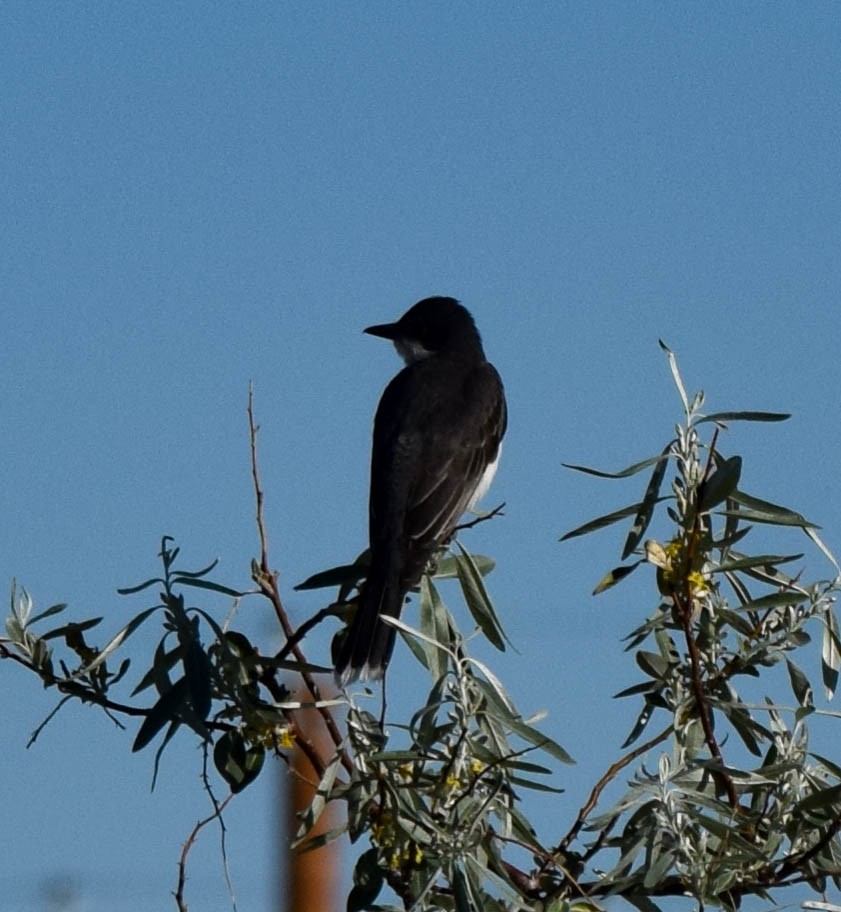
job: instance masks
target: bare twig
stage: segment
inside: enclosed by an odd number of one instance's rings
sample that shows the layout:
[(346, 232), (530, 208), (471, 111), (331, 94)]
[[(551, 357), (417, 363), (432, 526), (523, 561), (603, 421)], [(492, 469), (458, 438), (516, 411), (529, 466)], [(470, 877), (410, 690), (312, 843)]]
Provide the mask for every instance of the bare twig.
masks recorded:
[(320, 610), (314, 615), (301, 624), (290, 638), (288, 638), (282, 647), (274, 656), (275, 660), (280, 661), (287, 657), (296, 645), (303, 640), (306, 635), (328, 617), (334, 616), (334, 609), (337, 603), (333, 603)]
[(207, 825), (220, 817), (226, 806), (233, 797), (233, 792), (218, 805), (214, 802), (214, 812), (207, 817), (197, 822), (183, 846), (179, 860), (177, 888), (173, 895), (175, 899), (179, 912), (188, 912), (188, 907), (184, 897), (184, 891), (186, 883), (186, 866), (189, 853), (201, 830)]
[[(269, 600), (273, 607), (282, 631), (288, 642), (294, 640), (296, 634), (283, 605), (277, 585), (277, 574), (270, 567), (264, 517), (264, 496), (260, 477), (257, 452), (257, 438), (258, 428), (254, 421), (253, 400), (253, 387), (249, 385), (248, 405), (247, 410), (249, 425), (252, 477), (256, 503), (256, 518), (260, 542), (260, 560), (254, 576), (262, 594)], [(313, 744), (303, 736), (290, 714), (290, 722), (294, 725), (298, 743), (305, 752), (318, 776), (322, 775), (327, 764), (318, 754)], [(344, 740), (328, 707), (319, 707), (318, 711), (334, 745), (338, 748)], [(316, 701), (320, 699), (320, 691), (312, 675), (302, 669), (301, 676), (305, 686)], [(306, 659), (296, 640), (292, 648), (292, 654), (299, 663), (306, 664)], [(342, 764), (349, 773), (354, 766), (349, 756), (343, 752)]]
[(460, 531), (468, 529), (478, 525), (495, 517), (504, 515), (503, 510), (507, 504), (503, 502), (488, 512), (484, 512), (477, 516), (473, 519), (457, 525), (453, 532), (453, 536)]

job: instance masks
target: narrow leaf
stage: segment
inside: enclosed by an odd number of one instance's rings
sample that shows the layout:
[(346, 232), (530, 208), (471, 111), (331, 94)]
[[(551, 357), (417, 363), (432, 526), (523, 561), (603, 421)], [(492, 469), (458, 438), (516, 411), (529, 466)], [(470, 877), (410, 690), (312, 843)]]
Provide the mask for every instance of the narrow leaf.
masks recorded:
[(556, 742), (547, 736), (518, 719), (509, 719), (506, 723), (513, 733), (547, 753), (560, 762), (570, 764), (575, 762), (571, 756)]
[(629, 516), (634, 515), (641, 509), (642, 502), (633, 504), (621, 509), (594, 519), (564, 534), (559, 540), (564, 541), (569, 539), (587, 534), (615, 523)]
[(614, 699), (624, 698), (630, 696), (646, 693), (656, 690), (658, 686), (657, 682), (648, 681), (644, 681), (626, 688), (612, 695)]
[(682, 402), (686, 415), (690, 416), (690, 406), (687, 394), (681, 377), (678, 368), (676, 359), (674, 354), (662, 340), (658, 340), (661, 348), (667, 355), (670, 370), (675, 384)]
[(347, 823), (343, 823), (338, 826), (317, 834), (311, 834), (304, 840), (296, 843), (294, 847), (298, 851), (302, 853), (310, 852), (329, 844), (342, 836), (348, 831), (348, 827)]
[[(471, 658), (471, 664), (485, 676), (486, 680), (477, 679), (476, 682), (487, 696), (489, 690), (495, 694), (496, 698), (508, 712), (509, 717), (516, 715), (516, 711), (510, 697), (505, 690), (500, 680), (486, 665), (475, 658)], [(491, 698), (494, 705), (498, 705), (495, 701)]]
[(633, 742), (637, 740), (648, 724), (654, 712), (654, 707), (646, 702), (635, 723), (631, 731), (621, 746), (624, 749), (630, 746)]
[(427, 575), (421, 579), (420, 595), (419, 620), (420, 629), (427, 637), (420, 643), (425, 659), (425, 663), (433, 679), (437, 680), (446, 672), (448, 649), (451, 645), (451, 633), (448, 613), (436, 588)]
[(700, 512), (707, 512), (731, 496), (736, 489), (740, 478), (742, 463), (741, 457), (733, 456), (724, 461), (709, 478), (704, 481), (700, 491), (698, 508)]
[(357, 563), (337, 566), (313, 575), (294, 587), (295, 591), (309, 590), (323, 588), (333, 588), (340, 585), (357, 583), (366, 575), (367, 567)]
[(155, 790), (158, 775), (159, 771), (161, 758), (165, 749), (178, 730), (181, 723), (179, 719), (174, 719), (169, 725), (161, 743), (155, 753), (155, 757), (153, 767), (153, 773), (151, 789)]
[(650, 523), (656, 504), (661, 501), (659, 494), (668, 463), (667, 457), (671, 449), (671, 442), (662, 452), (662, 461), (658, 463), (653, 472), (623, 549), (621, 558), (624, 560), (636, 549)]
[(765, 567), (774, 566), (802, 559), (803, 554), (785, 555), (773, 555), (769, 554), (753, 556), (744, 556), (731, 551), (729, 557), (711, 569), (713, 573), (751, 569), (757, 567)]
[[(457, 556), (448, 555), (437, 562), (433, 576), (435, 580), (444, 579), (454, 579), (458, 577), (458, 565), (460, 558)], [(486, 576), (495, 568), (496, 564), (495, 560), (489, 557), (472, 553), (471, 556), (473, 561), (482, 577)]]
[(462, 869), (458, 864), (454, 866), (452, 881), (454, 904), (455, 912), (475, 912), (479, 907), (474, 905), (471, 899), (466, 877)]
[(669, 457), (666, 455), (661, 454), (656, 456), (645, 459), (617, 472), (613, 473), (588, 467), (582, 465), (562, 463), (565, 468), (602, 478), (611, 479), (619, 479), (629, 477)]
[(480, 572), (469, 553), (460, 543), (455, 541), (460, 553), (458, 561), (458, 576), (466, 604), (473, 618), (487, 639), (500, 651), (505, 651), (505, 635), (486, 588)]
[(215, 592), (230, 596), (235, 598), (239, 598), (246, 594), (245, 592), (208, 580), (198, 578), (186, 577), (180, 574), (174, 578), (173, 582), (181, 585)]
[[(418, 629), (397, 618), (383, 615), (381, 621), (395, 628), (404, 634), (410, 639), (417, 639), (423, 642), (432, 644), (440, 649), (447, 649), (446, 645), (434, 640)], [(454, 660), (455, 656), (451, 654)]]
[(675, 855), (671, 850), (667, 850), (658, 855), (654, 861), (646, 866), (643, 882), (643, 888), (650, 890), (664, 879), (675, 863)]
[(565, 789), (551, 786), (545, 783), (514, 775), (510, 775), (509, 781), (512, 785), (530, 789), (530, 790), (558, 794), (563, 794)]
[(211, 688), (211, 662), (198, 640), (192, 640), (186, 646), (183, 658), (183, 665), (188, 686), (191, 703), (194, 711), (201, 721), (205, 721), (210, 711), (212, 703)]
[(830, 817), (835, 816), (836, 812), (833, 806), (834, 802), (841, 802), (841, 784), (840, 784), (816, 790), (805, 797), (795, 808), (800, 811), (823, 811)]
[(748, 750), (755, 756), (763, 756), (758, 739), (757, 734), (763, 738), (768, 735), (752, 718), (749, 713), (739, 706), (726, 700), (721, 700), (717, 704), (737, 733)]
[(637, 653), (635, 657), (638, 665), (645, 673), (656, 680), (661, 681), (665, 679), (670, 667), (670, 662), (658, 653), (643, 650)]
[(822, 676), (827, 698), (831, 700), (836, 690), (841, 664), (841, 643), (839, 639), (838, 620), (830, 607), (825, 614), (825, 624), (822, 643)]
[(813, 698), (812, 687), (803, 671), (792, 661), (786, 657), (786, 664), (790, 679), (792, 690), (800, 706), (807, 709), (813, 709)]
[(152, 665), (132, 692), (132, 698), (156, 682), (167, 682), (165, 688), (159, 688), (159, 691), (168, 687), (168, 673), (180, 659), (182, 652), (182, 648), (180, 644), (167, 652), (165, 647), (166, 637), (158, 643)]
[(67, 607), (67, 603), (59, 603), (52, 606), (28, 620), (28, 625), (34, 624), (41, 620), (59, 613), (65, 610)]
[(161, 585), (165, 582), (157, 577), (146, 581), (135, 586), (116, 589), (119, 595), (130, 595), (138, 593), (154, 585)]
[(337, 774), (341, 768), (343, 749), (340, 745), (334, 753), (326, 767), (323, 775), (319, 783), (314, 797), (310, 805), (304, 813), (300, 815), (301, 823), (295, 840), (302, 840), (317, 822), (330, 799)]
[(48, 640), (60, 637), (73, 637), (98, 625), (103, 620), (102, 616), (79, 622), (72, 622), (44, 633), (40, 638), (43, 640)]
[(740, 491), (734, 491), (730, 498), (746, 509), (739, 511), (737, 515), (750, 521), (781, 525), (791, 525), (815, 529), (820, 528), (807, 520), (800, 514), (789, 509), (752, 496)]
[(807, 594), (802, 592), (790, 590), (784, 592), (769, 594), (748, 602), (744, 605), (740, 606), (743, 610), (756, 611), (765, 611), (769, 609), (791, 605), (800, 604), (808, 598)]
[(71, 680), (87, 674), (107, 660), (107, 659), (149, 616), (157, 610), (159, 606), (155, 606), (145, 610), (136, 616), (111, 639), (91, 663), (78, 671), (72, 676)]
[(596, 586), (591, 595), (597, 595), (616, 585), (623, 579), (632, 573), (643, 561), (640, 560), (630, 565), (619, 566), (609, 571)]
[(346, 912), (363, 912), (371, 907), (379, 894), (384, 884), (384, 876), (378, 864), (379, 850), (375, 847), (363, 853), (358, 859), (353, 872), (353, 887), (347, 899)]
[(804, 528), (805, 533), (822, 552), (832, 564), (838, 574), (841, 575), (841, 567), (835, 557), (816, 532), (814, 527)]
[(697, 424), (708, 422), (719, 423), (724, 423), (734, 421), (775, 422), (785, 421), (792, 416), (786, 413), (779, 413), (756, 411), (729, 411), (706, 415), (698, 419)]
[(188, 696), (188, 688), (186, 679), (182, 677), (167, 691), (149, 711), (139, 730), (132, 747), (132, 752), (137, 752), (143, 749), (158, 733), (165, 726), (172, 721), (178, 721), (178, 713)]

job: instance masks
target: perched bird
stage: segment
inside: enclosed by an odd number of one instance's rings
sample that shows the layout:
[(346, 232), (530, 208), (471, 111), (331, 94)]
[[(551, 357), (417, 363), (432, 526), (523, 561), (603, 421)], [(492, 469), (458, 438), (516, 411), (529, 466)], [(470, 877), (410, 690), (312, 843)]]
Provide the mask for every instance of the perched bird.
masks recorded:
[(486, 359), (478, 330), (468, 310), (451, 297), (432, 297), (419, 301), (396, 322), (368, 327), (364, 332), (390, 340), (407, 364), (385, 388), (376, 413), (373, 434), (369, 511), (370, 568), (360, 594), (356, 612), (336, 663), (336, 679), (344, 686), (357, 679), (374, 680), (383, 677), (394, 647), (396, 629), (380, 620), (381, 616), (399, 617), (407, 592), (419, 582), (430, 559), (449, 541), (463, 512), (474, 508), (489, 487), (494, 475), (507, 422), (507, 410), (502, 382), (495, 368)]

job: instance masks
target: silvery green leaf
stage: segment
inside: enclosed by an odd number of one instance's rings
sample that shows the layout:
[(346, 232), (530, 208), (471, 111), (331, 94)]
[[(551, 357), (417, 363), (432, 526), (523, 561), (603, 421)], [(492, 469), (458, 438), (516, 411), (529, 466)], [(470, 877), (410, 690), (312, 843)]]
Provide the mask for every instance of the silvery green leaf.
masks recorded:
[(643, 460), (615, 473), (599, 470), (582, 465), (562, 463), (563, 467), (576, 471), (597, 477), (609, 479), (620, 479), (632, 476), (649, 467), (669, 458), (669, 454), (665, 451), (663, 453)]

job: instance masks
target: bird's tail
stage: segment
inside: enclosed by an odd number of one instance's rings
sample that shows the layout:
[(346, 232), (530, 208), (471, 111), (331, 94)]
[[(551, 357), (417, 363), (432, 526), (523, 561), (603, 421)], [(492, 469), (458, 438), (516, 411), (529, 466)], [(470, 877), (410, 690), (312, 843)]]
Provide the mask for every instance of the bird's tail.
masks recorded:
[(336, 664), (335, 675), (339, 684), (344, 687), (356, 680), (378, 680), (383, 677), (394, 647), (396, 632), (395, 628), (381, 620), (382, 616), (399, 617), (405, 595), (397, 578), (385, 578), (373, 568), (360, 593), (357, 610), (343, 644)]

